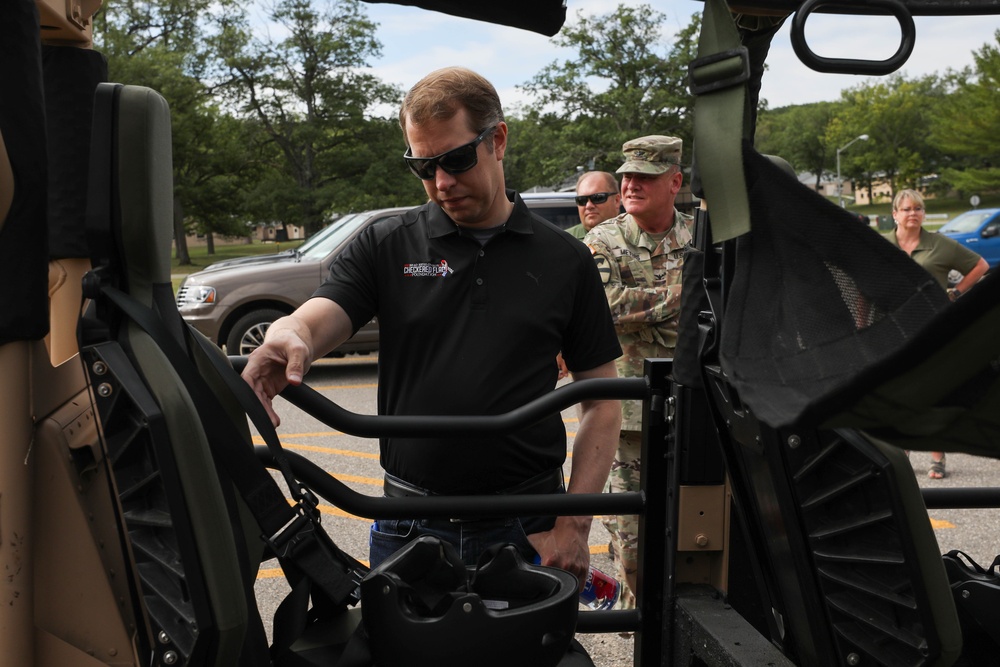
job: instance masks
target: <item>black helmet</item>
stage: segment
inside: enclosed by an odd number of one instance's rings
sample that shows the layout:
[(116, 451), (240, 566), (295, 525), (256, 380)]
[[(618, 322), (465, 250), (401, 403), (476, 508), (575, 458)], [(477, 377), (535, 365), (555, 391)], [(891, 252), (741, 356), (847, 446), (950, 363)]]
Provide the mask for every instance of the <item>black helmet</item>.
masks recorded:
[(509, 667), (513, 665), (556, 666), (566, 654), (574, 633), (578, 612), (578, 583), (576, 577), (561, 569), (527, 564), (513, 545), (496, 546), (484, 553), (476, 568), (466, 568), (452, 545), (432, 536), (423, 536), (413, 541), (372, 570), (361, 583), (361, 605), (363, 621), (375, 663), (381, 667), (425, 664), (443, 667)]

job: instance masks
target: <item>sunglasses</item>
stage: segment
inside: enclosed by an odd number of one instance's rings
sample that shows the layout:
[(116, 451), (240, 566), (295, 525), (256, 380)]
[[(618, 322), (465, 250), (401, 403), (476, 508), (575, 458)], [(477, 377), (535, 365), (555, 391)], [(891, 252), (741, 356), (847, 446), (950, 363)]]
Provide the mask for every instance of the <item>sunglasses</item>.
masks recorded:
[(408, 147), (403, 157), (412, 173), (422, 180), (433, 180), (438, 166), (447, 173), (453, 175), (465, 172), (476, 166), (478, 162), (477, 147), (496, 126), (492, 126), (482, 131), (473, 141), (436, 156), (432, 157), (413, 157), (410, 153), (411, 149)]
[(576, 196), (575, 199), (576, 204), (580, 207), (586, 206), (588, 200), (594, 204), (599, 205), (605, 203), (609, 197), (619, 194), (616, 192), (603, 192), (601, 193), (596, 193), (589, 195)]

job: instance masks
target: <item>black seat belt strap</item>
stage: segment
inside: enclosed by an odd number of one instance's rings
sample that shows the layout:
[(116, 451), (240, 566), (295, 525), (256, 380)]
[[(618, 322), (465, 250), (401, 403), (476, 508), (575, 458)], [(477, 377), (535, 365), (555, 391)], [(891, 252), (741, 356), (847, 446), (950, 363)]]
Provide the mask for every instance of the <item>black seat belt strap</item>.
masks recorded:
[[(259, 401), (247, 384), (211, 350), (205, 350), (215, 370), (235, 396), (258, 430), (277, 460), (284, 462), (282, 470), (297, 501), (294, 507), (288, 504), (280, 488), (263, 465), (257, 459), (252, 449), (234, 429), (224, 427), (220, 416), (228, 413), (184, 350), (153, 311), (116, 288), (104, 286), (101, 291), (118, 308), (149, 335), (164, 353), (190, 394), (203, 425), (217, 464), (225, 468), (263, 531), (262, 538), (283, 563), (302, 570), (333, 603), (346, 603), (356, 592), (364, 567), (342, 552), (329, 538), (319, 525), (316, 515), (317, 502), (314, 495), (292, 476), (276, 434)], [(201, 344), (208, 345), (195, 333), (191, 337)]]

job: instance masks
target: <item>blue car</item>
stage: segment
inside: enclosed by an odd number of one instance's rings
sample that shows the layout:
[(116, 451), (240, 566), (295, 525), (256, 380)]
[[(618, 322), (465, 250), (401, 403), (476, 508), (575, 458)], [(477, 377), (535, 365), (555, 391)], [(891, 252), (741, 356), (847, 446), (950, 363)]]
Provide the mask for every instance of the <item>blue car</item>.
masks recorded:
[(970, 210), (959, 215), (940, 228), (938, 232), (948, 236), (962, 243), (981, 256), (989, 263), (991, 269), (1000, 264), (1000, 208)]

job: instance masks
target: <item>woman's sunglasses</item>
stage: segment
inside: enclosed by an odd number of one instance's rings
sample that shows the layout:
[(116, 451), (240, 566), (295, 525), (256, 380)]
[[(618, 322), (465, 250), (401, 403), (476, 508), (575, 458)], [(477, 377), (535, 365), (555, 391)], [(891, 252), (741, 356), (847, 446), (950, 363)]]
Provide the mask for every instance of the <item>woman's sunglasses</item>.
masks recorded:
[(414, 157), (410, 155), (410, 148), (408, 147), (403, 157), (412, 173), (422, 180), (432, 180), (435, 176), (436, 168), (439, 167), (449, 174), (458, 174), (469, 170), (476, 166), (478, 162), (477, 147), (496, 126), (492, 126), (482, 131), (473, 141), (436, 156), (432, 157)]
[(596, 193), (589, 195), (575, 196), (575, 202), (579, 207), (583, 207), (587, 205), (588, 200), (596, 205), (599, 205), (605, 203), (609, 197), (618, 194), (617, 192), (603, 192), (601, 193)]

